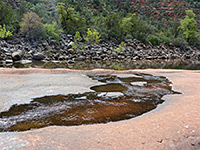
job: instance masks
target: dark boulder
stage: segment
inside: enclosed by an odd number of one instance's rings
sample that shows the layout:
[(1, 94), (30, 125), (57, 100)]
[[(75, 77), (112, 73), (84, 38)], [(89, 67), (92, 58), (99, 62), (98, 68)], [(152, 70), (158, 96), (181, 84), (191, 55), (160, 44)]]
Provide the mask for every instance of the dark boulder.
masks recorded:
[(37, 52), (39, 53), (34, 54), (32, 59), (35, 61), (40, 61), (44, 59), (45, 57), (43, 53)]

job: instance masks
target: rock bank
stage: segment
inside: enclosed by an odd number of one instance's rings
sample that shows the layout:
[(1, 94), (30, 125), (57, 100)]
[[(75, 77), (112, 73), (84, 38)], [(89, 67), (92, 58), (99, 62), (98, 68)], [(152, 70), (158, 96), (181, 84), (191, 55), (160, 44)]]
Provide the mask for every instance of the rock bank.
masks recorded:
[(69, 35), (62, 35), (60, 41), (58, 42), (50, 38), (46, 40), (42, 41), (35, 41), (31, 42), (24, 38), (17, 38), (4, 40), (0, 40), (0, 63), (12, 63), (16, 61), (24, 60), (35, 61), (33, 60), (39, 61), (43, 60), (48, 61), (65, 61), (71, 63), (75, 61), (93, 60), (108, 61), (129, 61), (140, 60), (175, 59), (183, 59), (200, 60), (200, 51), (195, 48), (188, 47), (184, 49), (178, 48), (172, 45), (167, 47), (163, 45), (157, 46), (146, 45), (142, 43), (137, 40), (126, 40), (126, 47), (119, 52), (114, 51), (118, 46), (118, 44), (111, 42), (103, 42), (98, 44), (90, 45), (85, 44), (82, 49), (76, 49), (76, 50), (72, 48), (73, 42), (73, 36)]

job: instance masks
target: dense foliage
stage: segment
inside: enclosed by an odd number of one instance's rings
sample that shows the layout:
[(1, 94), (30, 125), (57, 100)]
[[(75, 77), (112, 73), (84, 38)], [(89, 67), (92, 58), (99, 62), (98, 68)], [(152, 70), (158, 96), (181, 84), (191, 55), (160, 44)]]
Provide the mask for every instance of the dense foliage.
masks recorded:
[(79, 43), (84, 40), (88, 43), (93, 44), (102, 41), (112, 40), (118, 43), (127, 39), (137, 39), (145, 43), (150, 43), (154, 45), (165, 44), (167, 45), (171, 43), (177, 46), (184, 47), (188, 45), (193, 45), (200, 46), (200, 2), (197, 0), (181, 0), (175, 1), (169, 0), (165, 1), (161, 0), (113, 0), (94, 0), (92, 1), (80, 0), (27, 0), (15, 1), (15, 4), (7, 2), (7, 3), (0, 0), (0, 25), (8, 30), (13, 31), (14, 35), (22, 34), (31, 40), (42, 39), (50, 36), (59, 41), (62, 32), (74, 35), (78, 40), (74, 43)]

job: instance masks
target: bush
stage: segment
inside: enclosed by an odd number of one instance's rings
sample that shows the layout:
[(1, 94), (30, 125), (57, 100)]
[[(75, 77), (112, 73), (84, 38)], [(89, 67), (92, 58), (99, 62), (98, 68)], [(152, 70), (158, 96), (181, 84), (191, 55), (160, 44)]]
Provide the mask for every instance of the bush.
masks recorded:
[(123, 49), (126, 47), (126, 43), (122, 41), (119, 45), (119, 47), (114, 50), (118, 53)]
[(77, 31), (75, 35), (74, 40), (76, 42), (81, 42), (82, 39), (79, 32)]
[(32, 12), (29, 12), (25, 14), (22, 20), (22, 22), (20, 26), (21, 26), (21, 31), (25, 36), (31, 40), (35, 40), (44, 38), (45, 37), (45, 33), (44, 26), (42, 22), (42, 20), (36, 13)]
[(91, 44), (95, 44), (101, 41), (100, 37), (102, 36), (98, 34), (100, 33), (95, 29), (92, 29), (88, 28), (87, 34), (85, 38), (84, 36), (84, 39), (87, 43)]
[(160, 45), (162, 43), (162, 39), (159, 37), (155, 35), (150, 35), (147, 37), (147, 41), (154, 45)]
[(62, 29), (59, 28), (56, 22), (51, 23), (53, 24), (46, 24), (44, 25), (46, 36), (50, 36), (54, 38), (55, 40), (59, 41), (60, 39), (60, 34), (63, 32)]
[(128, 33), (125, 37), (125, 39), (133, 39), (133, 36), (129, 34)]
[(185, 39), (181, 38), (177, 38), (175, 39), (174, 39), (173, 43), (176, 47), (180, 47), (181, 49), (185, 49), (188, 45), (188, 43)]
[(5, 25), (3, 26), (0, 25), (0, 38), (5, 38), (11, 36), (12, 36), (12, 31), (11, 33), (8, 29), (7, 31)]
[(162, 44), (169, 45), (172, 41), (172, 39), (171, 39), (166, 36), (161, 32), (162, 33), (160, 33), (156, 35), (150, 35), (146, 38), (147, 42), (149, 42), (154, 45), (158, 45)]
[(72, 48), (76, 50), (79, 49), (83, 49), (84, 47), (83, 43), (81, 43), (82, 39), (82, 37), (81, 37), (79, 32), (77, 31), (74, 38), (74, 42), (72, 46)]

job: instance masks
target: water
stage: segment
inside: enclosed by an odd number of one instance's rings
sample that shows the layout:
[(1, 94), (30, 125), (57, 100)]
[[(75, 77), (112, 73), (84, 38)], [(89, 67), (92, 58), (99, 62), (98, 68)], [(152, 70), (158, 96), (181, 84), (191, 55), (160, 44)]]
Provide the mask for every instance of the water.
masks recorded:
[[(133, 77), (124, 78), (115, 76), (107, 75), (96, 75), (88, 76), (93, 80), (98, 80), (102, 84), (90, 88), (94, 91), (93, 92), (89, 92), (77, 94), (59, 95), (47, 96), (41, 97), (34, 99), (28, 104), (13, 105), (8, 111), (2, 112), (0, 114), (0, 132), (9, 131), (22, 131), (50, 126), (55, 125), (64, 126), (68, 126), (99, 123), (104, 123), (128, 119), (138, 116), (151, 110), (156, 108), (158, 104), (164, 103), (162, 97), (167, 94), (172, 94), (177, 93), (172, 90), (170, 85), (171, 83), (167, 78), (159, 76), (153, 76), (149, 74), (145, 74), (135, 73)], [(142, 81), (143, 84), (137, 84)]]
[(0, 63), (0, 67), (9, 68), (60, 68), (79, 69), (85, 69), (83, 70), (89, 69), (93, 69), (97, 68), (108, 69), (122, 70), (131, 69), (145, 69), (150, 68), (159, 69), (157, 68), (166, 69), (181, 69), (196, 70), (200, 70), (200, 61), (184, 60), (139, 60), (135, 61), (130, 61), (132, 62), (124, 61), (119, 62), (115, 61), (78, 61), (72, 64), (68, 64), (66, 61), (54, 62), (35, 62), (23, 64), (24, 63), (4, 64), (1, 61)]

